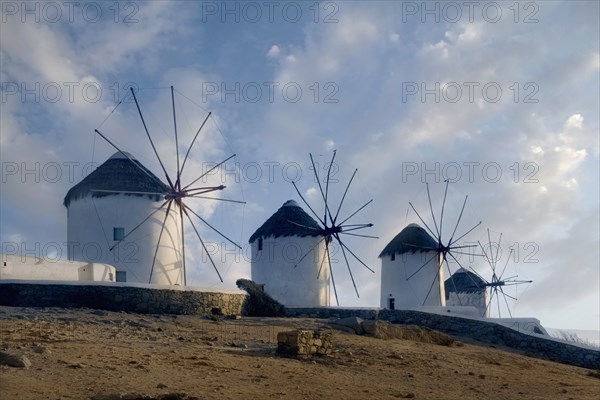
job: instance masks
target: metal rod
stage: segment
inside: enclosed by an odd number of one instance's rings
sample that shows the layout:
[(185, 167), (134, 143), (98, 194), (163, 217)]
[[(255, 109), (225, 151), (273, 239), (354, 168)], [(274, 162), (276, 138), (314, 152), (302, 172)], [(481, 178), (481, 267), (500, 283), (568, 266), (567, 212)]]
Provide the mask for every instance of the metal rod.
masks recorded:
[[(207, 116), (196, 133), (187, 151), (180, 169), (179, 172), (179, 176), (183, 175), (183, 170), (190, 152), (200, 132), (211, 115), (210, 111)], [(180, 188), (180, 183), (179, 186)]]

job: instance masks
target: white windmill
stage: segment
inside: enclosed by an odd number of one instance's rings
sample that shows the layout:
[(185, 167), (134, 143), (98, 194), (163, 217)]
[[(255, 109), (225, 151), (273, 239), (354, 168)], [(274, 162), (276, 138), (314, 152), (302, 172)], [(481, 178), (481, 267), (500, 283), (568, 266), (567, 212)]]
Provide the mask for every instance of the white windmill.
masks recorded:
[[(209, 111), (184, 152), (180, 150), (175, 103), (176, 90), (171, 86), (171, 93), (176, 161), (175, 173), (169, 174), (158, 152), (141, 109), (135, 91), (131, 88), (130, 98), (135, 103), (145, 134), (168, 183), (163, 182), (129, 153), (123, 150), (98, 129), (94, 131), (118, 152), (68, 192), (64, 203), (68, 210), (68, 237), (70, 244), (69, 258), (88, 262), (91, 257), (100, 257), (94, 262), (104, 262), (117, 265), (117, 278), (121, 281), (174, 285), (187, 285), (185, 225), (189, 224), (222, 283), (223, 279), (200, 234), (198, 224), (202, 224), (235, 246), (242, 248), (218, 230), (186, 203), (192, 199), (245, 203), (241, 201), (208, 196), (209, 193), (225, 190), (225, 185), (201, 186), (198, 182), (235, 156), (235, 153), (201, 174), (189, 183), (184, 183), (184, 168), (203, 128), (212, 115)], [(91, 243), (100, 254), (89, 254)], [(124, 103), (125, 98), (115, 108)], [(133, 252), (129, 260), (129, 252)]]
[[(478, 246), (473, 244), (460, 245), (460, 241), (480, 225), (481, 221), (460, 235), (456, 235), (464, 212), (468, 197), (466, 196), (456, 222), (450, 234), (444, 230), (444, 214), (448, 190), (448, 180), (445, 189), (439, 219), (434, 213), (428, 184), (426, 184), (429, 207), (432, 220), (428, 225), (410, 201), (409, 205), (425, 228), (415, 224), (410, 224), (397, 235), (383, 250), (380, 255), (382, 262), (382, 276), (381, 307), (386, 308), (407, 309), (425, 306), (445, 306), (444, 265), (451, 278), (452, 272), (448, 263), (452, 261), (462, 267), (459, 259), (461, 255), (478, 255), (469, 250)], [(454, 288), (455, 284), (450, 278), (450, 283)]]

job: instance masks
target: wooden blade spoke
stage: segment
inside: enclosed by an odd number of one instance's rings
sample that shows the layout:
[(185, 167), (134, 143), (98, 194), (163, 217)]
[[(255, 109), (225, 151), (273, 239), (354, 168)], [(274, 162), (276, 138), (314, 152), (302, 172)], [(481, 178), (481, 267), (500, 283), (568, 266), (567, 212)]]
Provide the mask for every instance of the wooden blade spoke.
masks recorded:
[(313, 214), (324, 227), (325, 225), (325, 221), (322, 220), (308, 203), (301, 194), (294, 181), (292, 184), (294, 187), (296, 191), (304, 203), (310, 210)]
[(336, 150), (334, 150), (333, 153), (332, 159), (329, 165), (326, 181), (325, 198), (325, 206), (326, 212), (329, 216), (330, 220), (333, 225), (333, 217), (330, 212), (328, 205), (328, 190), (330, 179), (330, 174), (332, 166), (333, 165), (336, 154)]
[(183, 207), (181, 206), (185, 206), (182, 201), (180, 204), (179, 210), (180, 222), (181, 229), (182, 249), (182, 256), (183, 278), (183, 285), (187, 287), (187, 272), (186, 268), (185, 247), (185, 237), (184, 228), (183, 211)]
[(352, 225), (339, 226), (341, 227), (343, 232), (348, 232), (363, 229), (368, 228), (374, 226), (371, 224), (363, 224), (365, 225), (360, 225), (352, 227), (351, 227), (348, 229), (345, 228)]
[(311, 227), (289, 220), (286, 221), (294, 225), (302, 227), (307, 229), (314, 230), (320, 232), (322, 232), (322, 229), (320, 228)]
[(339, 241), (342, 247), (346, 249), (354, 258), (366, 268), (373, 273), (375, 273), (376, 272), (372, 269), (366, 264), (347, 246), (340, 240)]
[(229, 238), (209, 223), (199, 215), (192, 209), (186, 205), (182, 203), (181, 203), (185, 209), (189, 211), (215, 232), (232, 244), (241, 250), (243, 248), (242, 247)]
[(172, 201), (169, 201), (167, 209), (165, 215), (165, 217), (161, 226), (161, 229), (159, 234), (157, 243), (153, 258), (152, 267), (151, 265), (151, 270), (148, 283), (150, 284), (152, 280), (152, 277), (155, 265), (157, 255), (160, 245), (161, 240), (165, 225), (166, 225), (166, 221), (169, 215), (170, 210), (172, 205)]
[(118, 190), (114, 190), (94, 189), (89, 190), (92, 192), (105, 193), (123, 194), (142, 195), (148, 195), (165, 196), (169, 193), (167, 192), (150, 192), (136, 191)]
[(200, 132), (210, 117), (211, 116), (211, 112), (209, 112), (207, 116), (196, 133), (187, 151), (179, 171), (179, 175), (183, 174), (183, 171), (190, 152)]
[[(320, 279), (320, 277), (324, 263), (325, 259), (327, 255), (327, 251), (325, 251), (324, 250), (323, 255), (320, 265), (317, 277), (317, 279)], [(317, 245), (323, 240), (326, 240), (325, 236)], [(299, 264), (302, 260), (302, 259), (297, 263)], [(316, 245), (312, 248), (314, 249), (316, 246)], [(310, 252), (306, 253), (309, 254)], [(326, 244), (327, 246), (327, 241)]]
[(337, 306), (339, 306), (339, 301), (334, 277), (333, 270), (331, 263), (329, 248), (329, 243), (326, 242), (326, 253), (328, 261), (330, 272), (331, 279), (334, 290), (334, 293), (336, 301)]
[(337, 240), (341, 247), (343, 256), (345, 260), (349, 274), (350, 274), (351, 280), (355, 290), (357, 297), (360, 298), (354, 278), (352, 273), (344, 247), (341, 242), (338, 235), (335, 235), (336, 240)]
[(440, 251), (440, 247), (436, 248), (427, 247), (416, 245), (410, 243), (402, 242), (402, 245), (415, 248), (415, 250), (435, 251), (439, 252)]
[(333, 220), (334, 225), (335, 223), (336, 222), (343, 203), (350, 186), (358, 170), (358, 168), (356, 168), (349, 181), (345, 189), (344, 193), (340, 202), (335, 216)]
[(416, 275), (426, 266), (436, 257), (439, 255), (436, 253), (430, 257), (427, 261), (414, 272), (408, 277), (406, 278), (407, 282), (409, 280)]
[(461, 211), (458, 218), (454, 229), (449, 241), (449, 243), (452, 243), (454, 235), (455, 235), (458, 227), (462, 218), (463, 213), (467, 202), (468, 196), (469, 195), (465, 196), (465, 199), (462, 206)]
[(506, 270), (508, 263), (512, 256), (514, 249), (515, 248), (511, 248), (510, 251), (510, 252), (504, 267), (500, 275), (500, 278), (501, 280)]
[(113, 147), (126, 158), (134, 165), (150, 178), (154, 181), (162, 186), (165, 185), (160, 180), (143, 167), (136, 161), (131, 158), (127, 153), (123, 151), (118, 147), (103, 134), (97, 129), (93, 130), (99, 135)]
[(449, 180), (446, 180), (446, 185), (443, 199), (441, 211), (440, 222), (440, 242), (443, 232), (443, 220), (445, 204), (447, 196), (448, 188), (449, 184)]
[[(443, 264), (445, 264), (449, 274), (449, 277), (451, 281), (458, 300), (460, 306), (463, 306), (462, 301), (460, 297), (458, 289), (455, 283), (454, 276), (451, 271), (450, 268), (449, 264), (447, 260), (446, 254), (443, 254), (442, 263)], [(445, 297), (445, 292), (444, 295)]]
[(110, 246), (109, 251), (111, 251), (121, 243), (128, 237), (133, 233), (148, 220), (156, 213), (160, 210), (166, 205), (169, 204), (169, 208), (172, 200), (167, 200), (158, 208), (152, 212), (144, 219), (130, 231), (120, 240), (115, 244), (111, 247)]
[(461, 236), (455, 240), (450, 242), (449, 241), (449, 246), (451, 246), (453, 242), (454, 243), (459, 241), (475, 229), (482, 224), (482, 221), (479, 221), (478, 223), (465, 233)]
[(435, 285), (436, 281), (439, 280), (440, 272), (440, 268), (438, 268), (437, 271), (435, 278), (434, 278), (426, 296), (422, 304), (422, 306), (425, 306), (425, 302), (426, 303), (428, 298), (430, 295), (432, 290)]
[(176, 190), (169, 176), (159, 155), (157, 151), (153, 141), (150, 135), (140, 107), (135, 93), (132, 86), (130, 89), (135, 103), (146, 133), (151, 145), (158, 160), (164, 173), (169, 184), (172, 190)]
[[(437, 236), (425, 222), (411, 202), (409, 202), (410, 207), (411, 207), (416, 214), (419, 219), (424, 225), (427, 230), (431, 233), (432, 236), (437, 237)], [(442, 244), (439, 241), (438, 239), (438, 244)]]
[(213, 200), (218, 201), (235, 203), (240, 204), (246, 204), (246, 202), (244, 201), (234, 200), (230, 199), (218, 198), (209, 197), (197, 195), (190, 195), (192, 196), (187, 196), (187, 197), (203, 199), (209, 200)]
[(434, 235), (438, 241), (440, 244), (441, 242), (441, 234), (439, 229), (438, 228), (437, 222), (433, 210), (431, 198), (430, 194), (429, 185), (430, 184), (426, 183), (427, 192), (430, 209), (430, 212), (436, 229), (437, 235)]
[(344, 223), (350, 219), (359, 212), (372, 202), (374, 201), (372, 199), (370, 200), (362, 206), (349, 216), (340, 223), (339, 225), (343, 225)]
[(352, 233), (346, 232), (340, 232), (341, 234), (353, 236), (358, 237), (370, 238), (375, 239), (379, 239), (379, 237), (375, 236), (359, 234)]
[[(294, 266), (294, 268), (298, 268), (296, 267), (322, 242), (326, 238), (322, 238), (305, 253), (298, 261)], [(320, 276), (320, 274), (323, 262), (322, 261), (317, 278), (317, 280)]]
[(313, 168), (313, 171), (318, 184), (319, 189), (325, 204), (324, 216), (323, 221), (324, 225), (327, 225), (327, 216), (329, 212), (327, 202), (326, 196), (323, 190), (317, 170), (314, 161), (312, 154), (309, 153), (309, 154)]
[(178, 134), (177, 127), (176, 112), (174, 94), (174, 89), (172, 85), (171, 87), (172, 107), (175, 138), (176, 155), (177, 165), (177, 174), (175, 188), (180, 191), (180, 161), (179, 157)]
[(210, 254), (207, 249), (205, 244), (200, 235), (197, 229), (187, 211), (184, 207), (183, 211), (187, 217), (195, 232), (201, 244), (211, 263), (221, 282), (222, 283), (223, 283), (223, 279)]
[(201, 179), (214, 170), (232, 158), (236, 156), (236, 154), (234, 154), (229, 157), (208, 170), (193, 181), (184, 187), (182, 190), (185, 190)]
[(505, 293), (501, 287), (499, 289), (500, 291), (503, 295), (504, 301), (507, 307), (507, 309), (509, 313), (510, 318), (513, 318), (512, 313), (510, 309), (510, 307), (508, 303), (507, 297), (509, 297), (515, 300), (517, 299)]

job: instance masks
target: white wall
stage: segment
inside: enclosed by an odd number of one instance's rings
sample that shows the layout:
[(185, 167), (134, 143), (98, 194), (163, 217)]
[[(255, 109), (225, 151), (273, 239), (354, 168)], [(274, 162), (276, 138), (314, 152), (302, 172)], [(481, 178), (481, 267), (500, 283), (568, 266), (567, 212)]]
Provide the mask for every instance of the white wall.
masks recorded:
[[(394, 309), (411, 309), (422, 306), (445, 306), (445, 300), (443, 270), (440, 269), (439, 258), (435, 252), (416, 252), (414, 253), (395, 254), (395, 258), (393, 262), (390, 255), (382, 256), (381, 291), (380, 307), (389, 309), (389, 299), (394, 298), (395, 304)], [(426, 265), (418, 273), (408, 280), (406, 279), (426, 263)], [(433, 287), (428, 297), (427, 295), (433, 283)], [(438, 269), (441, 274), (437, 275)]]
[(264, 285), (264, 290), (270, 295), (284, 305), (289, 306), (330, 306), (330, 274), (328, 262), (325, 256), (319, 279), (317, 278), (323, 257), (325, 253), (325, 246), (324, 241), (318, 246), (294, 268), (302, 256), (320, 241), (323, 237), (291, 237), (269, 238), (263, 239), (263, 250), (258, 250), (259, 238), (251, 244), (252, 259), (251, 264), (251, 278), (255, 283)]
[(171, 209), (161, 239), (151, 280), (150, 274), (160, 232), (166, 213), (166, 207), (156, 213), (114, 249), (110, 252), (110, 247), (117, 243), (113, 238), (113, 227), (123, 227), (126, 234), (130, 232), (142, 221), (162, 204), (163, 200), (156, 201), (146, 196), (113, 195), (104, 197), (93, 197), (89, 195), (71, 202), (68, 208), (68, 251), (69, 259), (74, 260), (112, 264), (119, 271), (126, 271), (127, 282), (151, 283), (166, 285), (183, 285), (183, 268), (181, 252), (181, 229), (178, 209)]
[(487, 290), (481, 290), (483, 291), (468, 293), (464, 292), (460, 293), (450, 292), (449, 297), (446, 301), (446, 306), (470, 306), (475, 307), (478, 311), (480, 317), (489, 317), (488, 298), (488, 294)]
[(107, 264), (79, 262), (63, 260), (46, 259), (28, 256), (13, 255), (1, 254), (0, 275), (0, 280), (32, 280), (55, 281), (93, 281), (114, 282), (116, 274), (116, 269), (112, 266)]

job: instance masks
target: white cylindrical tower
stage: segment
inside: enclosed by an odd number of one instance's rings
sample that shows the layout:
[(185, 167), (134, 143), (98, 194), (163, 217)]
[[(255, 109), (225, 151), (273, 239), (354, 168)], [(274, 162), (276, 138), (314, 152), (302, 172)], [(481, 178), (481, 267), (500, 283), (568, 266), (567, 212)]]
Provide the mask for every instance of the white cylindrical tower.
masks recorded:
[(257, 284), (263, 286), (263, 290), (285, 306), (330, 306), (330, 271), (325, 249), (325, 244), (322, 229), (315, 220), (308, 215), (295, 201), (289, 200), (259, 228), (249, 239), (251, 246), (251, 278)]
[(447, 306), (471, 306), (477, 309), (481, 317), (489, 317), (489, 309), (488, 305), (489, 301), (486, 283), (476, 274), (463, 268), (461, 268), (445, 281), (445, 294)]
[(437, 242), (422, 228), (416, 224), (410, 224), (391, 240), (379, 255), (382, 261), (381, 286), (381, 299), (380, 304), (382, 308), (395, 309), (411, 309), (423, 306), (445, 306), (444, 282), (439, 253), (435, 250), (429, 250), (437, 248)]
[[(183, 285), (182, 241), (179, 211), (174, 201), (168, 216), (166, 206), (158, 210), (165, 201), (162, 193), (166, 194), (169, 188), (128, 153), (129, 159), (119, 152), (111, 157), (79, 183), (69, 190), (64, 201), (68, 215), (67, 231), (68, 245), (68, 258), (72, 260), (110, 264), (116, 267), (117, 281), (158, 284), (163, 285)], [(111, 250), (124, 236), (123, 241)]]

